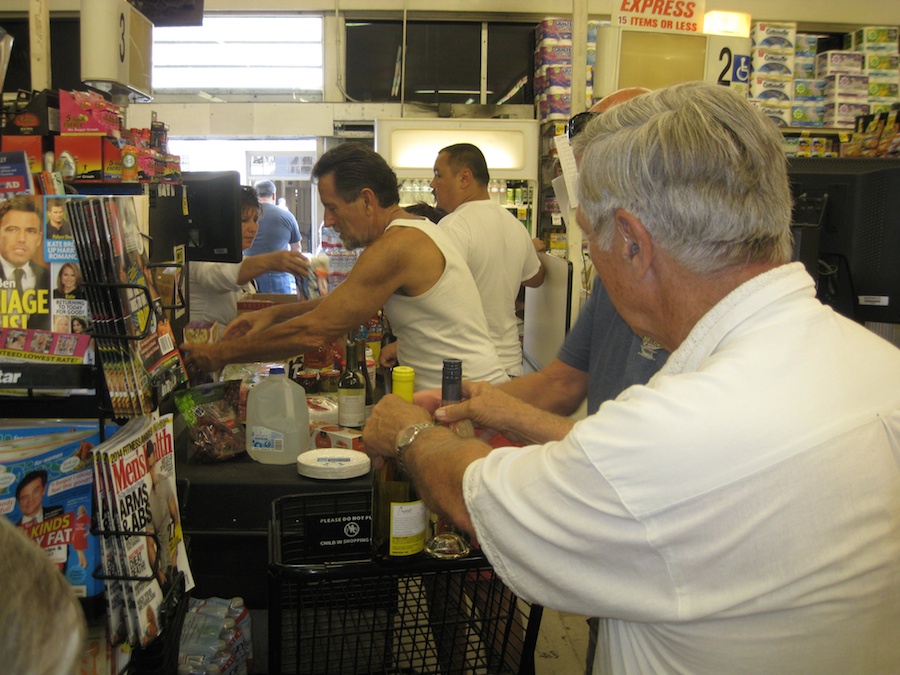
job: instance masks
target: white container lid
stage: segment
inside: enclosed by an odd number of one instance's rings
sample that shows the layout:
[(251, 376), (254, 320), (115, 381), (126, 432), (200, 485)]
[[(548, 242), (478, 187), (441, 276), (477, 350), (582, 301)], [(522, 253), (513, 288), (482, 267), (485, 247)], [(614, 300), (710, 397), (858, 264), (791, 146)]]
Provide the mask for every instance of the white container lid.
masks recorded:
[(297, 458), (297, 470), (300, 475), (311, 478), (326, 479), (345, 479), (363, 476), (369, 472), (371, 465), (371, 460), (365, 453), (346, 448), (322, 448), (301, 453)]

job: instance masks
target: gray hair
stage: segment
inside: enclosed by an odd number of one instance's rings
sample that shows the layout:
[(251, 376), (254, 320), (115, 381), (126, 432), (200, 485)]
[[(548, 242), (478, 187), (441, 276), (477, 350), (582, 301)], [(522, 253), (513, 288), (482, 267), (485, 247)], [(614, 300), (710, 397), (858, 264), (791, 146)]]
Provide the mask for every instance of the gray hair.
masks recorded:
[(85, 619), (79, 602), (70, 584), (43, 550), (5, 517), (0, 516), (0, 589), (3, 598), (0, 604), (0, 653), (3, 659), (3, 671), (23, 675), (65, 674), (74, 672), (83, 655), (86, 632)]
[(253, 185), (259, 197), (268, 197), (276, 195), (276, 186), (274, 182), (268, 179), (263, 179), (258, 181)]
[(609, 250), (615, 234), (614, 213), (621, 208), (639, 218), (656, 243), (686, 268), (700, 274), (713, 272), (731, 265), (755, 262), (785, 263), (791, 259), (791, 196), (780, 131), (749, 103), (726, 87), (705, 82), (689, 82), (654, 91), (613, 107), (591, 120), (583, 133), (574, 139), (573, 149), (580, 158), (579, 203), (589, 221), (595, 244)]

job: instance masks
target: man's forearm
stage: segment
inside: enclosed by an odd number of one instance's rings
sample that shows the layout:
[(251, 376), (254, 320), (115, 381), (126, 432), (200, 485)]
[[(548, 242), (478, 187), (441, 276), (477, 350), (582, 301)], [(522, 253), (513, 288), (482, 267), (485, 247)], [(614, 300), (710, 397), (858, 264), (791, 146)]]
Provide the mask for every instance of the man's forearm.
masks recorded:
[(465, 504), (462, 488), (465, 471), (471, 463), (487, 455), (491, 450), (489, 445), (474, 439), (462, 439), (444, 426), (426, 430), (410, 447), (405, 456), (406, 465), (413, 480), (422, 495), (427, 507), (440, 515), (449, 517), (456, 526), (472, 535), (472, 523)]
[(571, 419), (524, 404), (506, 408), (498, 416), (496, 410), (494, 414), (496, 422), (493, 428), (501, 433), (510, 440), (527, 444), (540, 444), (560, 440), (566, 436), (575, 424)]

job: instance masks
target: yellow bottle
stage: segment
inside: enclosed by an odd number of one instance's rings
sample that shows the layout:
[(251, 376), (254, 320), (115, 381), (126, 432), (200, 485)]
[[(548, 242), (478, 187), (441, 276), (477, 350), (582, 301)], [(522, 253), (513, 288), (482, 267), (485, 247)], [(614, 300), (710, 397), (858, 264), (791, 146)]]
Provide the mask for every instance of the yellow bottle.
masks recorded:
[[(408, 476), (400, 473), (396, 466), (387, 463), (381, 470), (376, 471), (373, 483), (373, 548), (376, 556), (382, 559), (404, 560), (421, 553), (424, 548), (427, 519), (427, 510)], [(414, 389), (414, 369), (407, 366), (396, 366), (392, 372), (392, 391), (411, 403)]]

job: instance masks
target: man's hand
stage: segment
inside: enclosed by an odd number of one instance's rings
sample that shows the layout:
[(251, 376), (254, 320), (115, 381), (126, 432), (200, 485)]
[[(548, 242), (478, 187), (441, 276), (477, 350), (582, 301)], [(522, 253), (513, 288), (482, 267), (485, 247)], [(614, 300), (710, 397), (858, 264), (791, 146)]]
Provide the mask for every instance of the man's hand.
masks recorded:
[(398, 361), (397, 357), (398, 347), (396, 340), (382, 347), (379, 356), (379, 364), (386, 368), (392, 368), (397, 365)]
[(179, 347), (189, 374), (210, 373), (220, 370), (225, 364), (217, 357), (217, 348), (215, 344), (195, 343), (182, 343)]
[(272, 307), (262, 309), (250, 312), (246, 312), (239, 315), (229, 323), (223, 332), (221, 338), (223, 340), (227, 340), (239, 338), (246, 335), (260, 332), (268, 328), (275, 323), (273, 314)]
[(363, 439), (366, 453), (372, 459), (374, 468), (380, 468), (384, 463), (385, 458), (392, 458), (396, 456), (396, 437), (401, 430), (413, 424), (432, 421), (428, 412), (416, 405), (407, 402), (395, 395), (385, 395), (374, 408), (371, 416), (366, 422), (363, 433)]
[(503, 392), (487, 382), (477, 382), (463, 381), (463, 401), (458, 404), (446, 406), (435, 411), (434, 416), (438, 422), (448, 425), (461, 420), (470, 419), (480, 428), (479, 437), (484, 439), (490, 436), (492, 432), (498, 432), (511, 441), (521, 443), (542, 443), (563, 438), (573, 424), (570, 420), (538, 409), (522, 401)]

